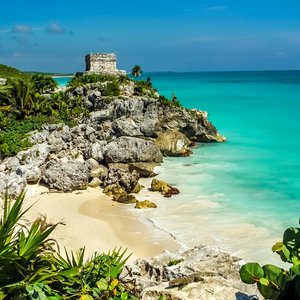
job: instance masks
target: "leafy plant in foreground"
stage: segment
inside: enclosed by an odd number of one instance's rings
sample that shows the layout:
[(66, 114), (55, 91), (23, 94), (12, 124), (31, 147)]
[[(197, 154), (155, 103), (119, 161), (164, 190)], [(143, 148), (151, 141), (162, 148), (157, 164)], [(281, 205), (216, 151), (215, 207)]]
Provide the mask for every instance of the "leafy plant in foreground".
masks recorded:
[(243, 282), (249, 284), (257, 284), (258, 289), (265, 299), (288, 300), (300, 300), (300, 228), (296, 227), (291, 227), (286, 229), (283, 235), (283, 241), (277, 243), (272, 247), (272, 251), (278, 253), (283, 261), (292, 264), (289, 270), (285, 270), (274, 265), (268, 264), (270, 265), (261, 266), (257, 263), (252, 262), (248, 263), (241, 267), (240, 272), (240, 276)]
[(15, 200), (13, 204), (6, 194), (3, 198), (3, 210), (0, 220), (0, 299), (46, 299), (50, 300), (73, 299), (90, 300), (94, 299), (135, 300), (121, 283), (120, 274), (129, 256), (125, 256), (126, 250), (115, 249), (107, 254), (100, 254), (96, 253), (89, 259), (85, 260), (85, 252), (83, 248), (77, 252), (65, 253), (64, 257), (57, 252), (54, 247), (55, 243), (49, 236), (59, 223), (55, 224), (47, 224), (44, 218), (38, 218), (29, 228), (20, 224), (24, 215), (28, 209), (22, 212), (22, 207), (25, 195), (23, 191)]

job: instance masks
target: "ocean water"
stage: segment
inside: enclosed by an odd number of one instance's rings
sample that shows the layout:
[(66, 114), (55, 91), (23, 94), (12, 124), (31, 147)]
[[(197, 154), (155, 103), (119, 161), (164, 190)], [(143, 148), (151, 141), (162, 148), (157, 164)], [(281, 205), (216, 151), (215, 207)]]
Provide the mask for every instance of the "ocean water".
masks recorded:
[(164, 163), (159, 169), (159, 177), (180, 189), (181, 194), (168, 199), (158, 200), (159, 209), (143, 213), (159, 227), (173, 234), (180, 242), (189, 247), (201, 244), (207, 244), (221, 247), (247, 260), (255, 260), (263, 263), (280, 261), (276, 254), (272, 254), (271, 248), (274, 243), (281, 240), (284, 229), (291, 226), (297, 226), (300, 214), (300, 71), (276, 72), (233, 72), (199, 73), (153, 73), (143, 75), (146, 77), (150, 76), (154, 85), (160, 93), (170, 97), (173, 92), (184, 106), (208, 111), (210, 120), (227, 139), (227, 143), (199, 144), (193, 150), (194, 154), (186, 158), (166, 158)]
[(198, 144), (193, 150), (193, 156), (182, 158), (165, 158), (164, 163), (158, 170), (160, 178), (179, 188), (180, 194), (171, 198), (162, 198), (154, 193), (151, 199), (157, 203), (159, 209), (135, 211), (138, 217), (144, 220), (148, 219), (161, 229), (171, 233), (185, 247), (191, 247), (202, 244), (216, 246), (233, 253), (247, 260), (254, 260), (263, 263), (280, 263), (278, 256), (272, 253), (271, 248), (274, 243), (281, 240), (284, 229), (291, 226), (297, 226), (300, 213), (300, 71), (280, 71), (276, 72), (221, 72), (199, 73), (144, 73), (143, 78), (151, 77), (154, 86), (161, 94), (171, 97), (173, 92), (184, 106), (208, 111), (210, 120), (227, 139), (226, 143)]
[(67, 85), (71, 79), (73, 77), (69, 76), (53, 76), (53, 79), (57, 82), (60, 87), (63, 87)]

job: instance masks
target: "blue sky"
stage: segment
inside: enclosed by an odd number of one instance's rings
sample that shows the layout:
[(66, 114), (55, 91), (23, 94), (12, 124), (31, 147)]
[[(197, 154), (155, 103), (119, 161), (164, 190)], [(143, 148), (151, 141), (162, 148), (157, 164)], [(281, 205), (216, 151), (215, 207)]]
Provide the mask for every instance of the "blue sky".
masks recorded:
[(84, 70), (84, 55), (93, 52), (113, 52), (117, 54), (119, 69), (130, 70), (133, 65), (140, 64), (145, 71), (215, 71), (238, 70), (273, 70), (300, 69), (300, 0), (197, 0), (153, 0), (149, 1), (137, 0), (124, 1), (114, 0), (65, 1), (61, 0), (42, 1), (31, 0), (23, 1), (2, 1), (0, 13), (0, 62), (24, 70), (63, 72), (75, 72)]

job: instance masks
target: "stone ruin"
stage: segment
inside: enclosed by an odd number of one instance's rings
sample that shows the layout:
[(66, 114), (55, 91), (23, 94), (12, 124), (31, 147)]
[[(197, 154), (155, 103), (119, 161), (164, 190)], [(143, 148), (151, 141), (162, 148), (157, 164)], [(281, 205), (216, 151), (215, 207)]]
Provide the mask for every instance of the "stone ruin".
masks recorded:
[(124, 71), (118, 70), (116, 64), (117, 59), (115, 54), (111, 53), (92, 53), (85, 56), (86, 68), (85, 74), (97, 73), (98, 74), (110, 74), (115, 75), (126, 74), (126, 72)]

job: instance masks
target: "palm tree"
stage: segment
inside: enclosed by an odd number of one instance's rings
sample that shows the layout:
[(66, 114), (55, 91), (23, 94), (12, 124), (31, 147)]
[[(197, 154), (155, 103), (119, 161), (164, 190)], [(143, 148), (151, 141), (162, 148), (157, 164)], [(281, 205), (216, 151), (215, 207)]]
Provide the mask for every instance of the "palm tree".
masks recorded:
[(0, 107), (4, 108), (17, 114), (22, 118), (25, 116), (30, 114), (35, 101), (36, 101), (36, 95), (33, 90), (30, 84), (26, 82), (21, 79), (16, 78), (14, 79), (9, 79), (6, 86), (1, 87), (0, 92)]
[(141, 76), (142, 72), (141, 66), (139, 65), (135, 65), (132, 69), (131, 73), (134, 77), (138, 77)]
[(33, 85), (33, 89), (38, 93), (42, 94), (49, 91), (53, 91), (57, 86), (58, 85), (56, 81), (51, 77), (43, 74), (35, 74), (31, 76), (31, 81)]

